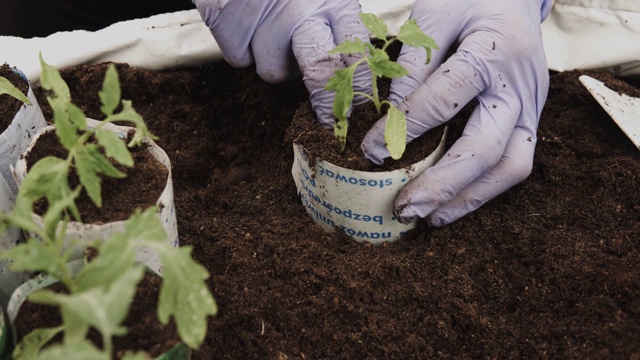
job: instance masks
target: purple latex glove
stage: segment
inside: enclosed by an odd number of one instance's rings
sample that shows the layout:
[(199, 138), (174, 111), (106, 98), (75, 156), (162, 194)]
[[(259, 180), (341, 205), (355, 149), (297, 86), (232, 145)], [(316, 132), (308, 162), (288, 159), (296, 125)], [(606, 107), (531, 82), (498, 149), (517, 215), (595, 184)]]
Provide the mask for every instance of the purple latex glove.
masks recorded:
[[(410, 14), (426, 34), (434, 38), (441, 49), (433, 52), (432, 61), (426, 66), (425, 50), (403, 47), (398, 61), (409, 70), (409, 75), (392, 81), (391, 99), (407, 117), (407, 141), (411, 141), (425, 132), (447, 122), (474, 97), (480, 103), (473, 112), (461, 136), (439, 162), (406, 185), (394, 201), (394, 212), (400, 222), (409, 222), (418, 217), (423, 218), (432, 226), (446, 225), (475, 210), (491, 199), (522, 181), (531, 173), (538, 121), (548, 93), (549, 77), (541, 35), (540, 24), (549, 11), (552, 1), (536, 0), (519, 1), (505, 0), (482, 1), (460, 0), (417, 0)], [(385, 118), (381, 118), (371, 129), (362, 143), (362, 150), (368, 159), (379, 164), (389, 155), (384, 142)], [(449, 58), (445, 60), (447, 49), (456, 50)]]
[[(365, 41), (369, 41), (368, 32), (360, 20), (359, 16), (361, 9), (357, 0), (193, 0), (201, 15), (221, 49), (227, 62), (234, 67), (246, 67), (255, 63), (257, 72), (261, 78), (268, 82), (280, 82), (288, 80), (302, 72), (304, 82), (310, 94), (310, 100), (319, 122), (327, 128), (332, 128), (335, 121), (332, 111), (334, 93), (325, 90), (326, 83), (335, 70), (350, 65), (358, 58), (327, 53), (337, 45), (346, 40), (352, 40), (357, 37)], [(354, 89), (370, 93), (370, 73), (364, 65), (359, 68), (354, 79)]]

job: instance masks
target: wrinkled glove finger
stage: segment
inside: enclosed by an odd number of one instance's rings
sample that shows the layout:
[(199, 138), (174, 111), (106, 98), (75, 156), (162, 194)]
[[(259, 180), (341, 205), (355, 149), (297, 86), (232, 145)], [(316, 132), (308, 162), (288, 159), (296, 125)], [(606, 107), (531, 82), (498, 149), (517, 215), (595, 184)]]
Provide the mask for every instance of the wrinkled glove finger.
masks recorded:
[[(331, 11), (320, 11), (299, 24), (292, 35), (292, 44), (293, 52), (303, 75), (303, 80), (310, 95), (310, 100), (319, 123), (329, 129), (333, 127), (335, 120), (333, 113), (333, 105), (334, 93), (326, 90), (326, 84), (335, 71), (356, 62), (359, 58), (355, 56), (332, 54), (328, 53), (339, 43), (357, 38), (368, 42), (368, 32), (359, 19), (360, 9), (358, 2), (350, 1), (343, 1), (339, 2), (335, 0), (328, 7)], [(355, 73), (353, 83), (355, 91), (371, 93), (370, 72), (366, 65), (362, 64)], [(356, 104), (364, 102), (362, 98), (357, 97), (354, 102)]]
[[(348, 0), (333, 0), (328, 1), (331, 12), (327, 16), (331, 25), (335, 45), (338, 45), (348, 40), (353, 41), (357, 38), (366, 43), (369, 43), (369, 33), (360, 18), (361, 9), (358, 1)], [(354, 75), (353, 82), (354, 91), (370, 94), (372, 93), (371, 72), (367, 65), (363, 63), (357, 69)], [(361, 59), (360, 55), (341, 55), (345, 66), (349, 66)], [(357, 95), (352, 103), (358, 105), (366, 101), (366, 97)], [(325, 79), (325, 85), (328, 80), (329, 79)]]
[(518, 100), (511, 97), (502, 97), (494, 95), (481, 95), (479, 99), (479, 104), (474, 110), (461, 136), (452, 146), (438, 163), (424, 172), (404, 187), (397, 197), (394, 204), (394, 212), (400, 222), (407, 223), (418, 217), (423, 218), (453, 199), (465, 188), (488, 170), (497, 164), (501, 158), (515, 126), (521, 111)]
[(403, 45), (397, 62), (408, 70), (408, 75), (392, 80), (391, 85), (389, 99), (393, 104), (399, 104), (409, 95), (426, 82), (427, 78), (433, 74), (447, 56), (447, 51), (454, 45), (464, 23), (460, 18), (460, 12), (448, 12), (441, 1), (432, 1), (424, 5), (414, 4), (409, 18), (414, 19), (423, 32), (434, 39), (440, 49), (432, 51), (429, 63), (425, 49)]
[(240, 68), (247, 67), (254, 63), (254, 59), (250, 46), (254, 29), (256, 29), (267, 6), (267, 2), (244, 0), (236, 0), (232, 1), (226, 0), (215, 1), (207, 0), (193, 0), (201, 16), (205, 21), (221, 50), (224, 55), (226, 61), (232, 66)]
[[(251, 42), (251, 47), (256, 63), (256, 71), (263, 80), (272, 83), (278, 83), (290, 80), (299, 75), (299, 69), (292, 50), (294, 38), (299, 28), (309, 26), (310, 22), (321, 27), (327, 27), (326, 19), (316, 15), (323, 12), (323, 6), (321, 1), (276, 1), (269, 10), (267, 18), (257, 27)], [(322, 38), (322, 32), (317, 37)], [(324, 19), (325, 25), (321, 25)]]
[(503, 155), (498, 164), (475, 180), (454, 197), (450, 202), (446, 203), (435, 210), (425, 219), (429, 225), (439, 227), (449, 224), (474, 211), (490, 200), (526, 179), (531, 172), (536, 141), (535, 136), (535, 129), (516, 127)]
[(328, 129), (332, 127), (335, 121), (332, 111), (334, 93), (325, 90), (326, 83), (334, 71), (344, 67), (343, 60), (339, 54), (328, 54), (335, 46), (333, 34), (325, 18), (313, 16), (306, 19), (295, 29), (292, 39), (293, 52), (303, 75), (303, 80), (310, 95), (310, 101), (319, 123)]

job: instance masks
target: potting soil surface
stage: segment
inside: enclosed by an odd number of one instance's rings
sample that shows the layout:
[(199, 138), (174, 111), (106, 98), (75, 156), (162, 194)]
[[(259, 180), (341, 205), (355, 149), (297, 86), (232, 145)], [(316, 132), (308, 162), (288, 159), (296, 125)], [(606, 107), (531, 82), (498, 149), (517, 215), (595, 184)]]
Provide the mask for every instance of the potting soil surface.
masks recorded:
[[(358, 243), (339, 233), (326, 233), (314, 224), (299, 201), (291, 174), (292, 148), (283, 138), (295, 110), (308, 96), (300, 80), (271, 86), (257, 77), (253, 69), (234, 69), (222, 62), (201, 67), (157, 72), (118, 65), (124, 98), (133, 100), (133, 106), (141, 113), (172, 160), (180, 244), (193, 246), (193, 256), (212, 273), (208, 282), (219, 307), (218, 315), (210, 318), (207, 338), (193, 359), (336, 359), (487, 358), (640, 359), (640, 153), (580, 84), (577, 77), (585, 72), (631, 95), (638, 90), (601, 71), (552, 73), (550, 93), (541, 118), (533, 172), (526, 180), (469, 215), (444, 228), (421, 228), (403, 240), (379, 246)], [(73, 99), (91, 117), (100, 118), (98, 96), (106, 65), (77, 66), (61, 72), (72, 90)], [(50, 111), (40, 92), (40, 102), (46, 113)]]

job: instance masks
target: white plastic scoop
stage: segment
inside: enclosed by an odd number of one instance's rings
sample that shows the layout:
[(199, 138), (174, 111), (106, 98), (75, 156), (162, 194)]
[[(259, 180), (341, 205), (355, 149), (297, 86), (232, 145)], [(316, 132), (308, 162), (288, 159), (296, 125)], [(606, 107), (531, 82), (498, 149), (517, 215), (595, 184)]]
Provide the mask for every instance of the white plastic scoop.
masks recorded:
[(640, 98), (631, 97), (627, 95), (619, 93), (607, 87), (602, 82), (583, 74), (579, 79), (595, 99), (636, 146), (640, 149)]

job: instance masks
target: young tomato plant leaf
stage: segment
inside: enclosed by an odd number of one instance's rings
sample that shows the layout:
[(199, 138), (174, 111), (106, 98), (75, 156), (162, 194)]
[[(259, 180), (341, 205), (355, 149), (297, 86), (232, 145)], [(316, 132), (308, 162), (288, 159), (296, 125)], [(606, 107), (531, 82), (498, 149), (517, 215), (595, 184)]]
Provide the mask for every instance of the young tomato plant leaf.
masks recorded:
[[(71, 360), (111, 360), (111, 355), (98, 349), (90, 341), (88, 341), (65, 343), (48, 347), (41, 352), (36, 360), (60, 359)], [(28, 360), (33, 358), (24, 358)], [(16, 360), (20, 360), (17, 357)]]
[(387, 118), (385, 128), (385, 141), (387, 145), (387, 149), (394, 160), (400, 159), (404, 152), (406, 147), (406, 131), (407, 133), (406, 119), (403, 113), (394, 107), (390, 107), (387, 113)]
[(14, 359), (20, 360), (21, 359), (38, 359), (39, 352), (42, 347), (50, 341), (58, 334), (63, 331), (63, 326), (53, 328), (39, 328), (34, 330), (25, 336), (21, 342), (17, 344), (12, 354)]
[(160, 321), (164, 324), (168, 323), (169, 317), (173, 315), (181, 339), (192, 348), (197, 348), (202, 342), (206, 334), (207, 324), (206, 319), (208, 315), (215, 315), (217, 311), (217, 306), (207, 287), (205, 280), (210, 276), (207, 270), (201, 265), (191, 260), (191, 247), (172, 248), (154, 246), (163, 264), (172, 264), (171, 267), (164, 266), (164, 277), (161, 289), (158, 313)]
[(98, 174), (104, 174), (113, 178), (123, 178), (127, 175), (116, 169), (112, 163), (99, 151), (99, 147), (95, 144), (92, 144), (76, 149), (75, 164), (80, 182), (93, 202), (100, 208), (102, 205), (101, 186), (100, 188), (101, 180)]
[(106, 72), (101, 91), (99, 91), (99, 96), (101, 100), (101, 112), (107, 116), (112, 115), (116, 109), (120, 102), (121, 94), (121, 90), (118, 75), (114, 64), (110, 64)]
[(328, 52), (331, 54), (360, 54), (366, 52), (367, 48), (366, 44), (359, 38), (354, 38), (356, 39), (352, 41), (348, 40), (338, 45), (333, 49)]
[(44, 243), (40, 240), (33, 238), (29, 238), (26, 243), (22, 243), (2, 253), (2, 258), (14, 260), (11, 266), (11, 271), (41, 272), (45, 272), (61, 279), (66, 278), (66, 269), (67, 257), (51, 256), (56, 253), (57, 249), (53, 248), (50, 244)]
[(132, 156), (123, 140), (115, 133), (109, 130), (97, 129), (96, 128), (95, 135), (100, 144), (104, 147), (105, 153), (108, 157), (112, 158), (118, 163), (131, 168), (134, 164)]
[(55, 67), (51, 66), (45, 62), (40, 52), (39, 57), (41, 68), (41, 72), (40, 83), (43, 89), (51, 91), (55, 94), (55, 98), (64, 103), (71, 103), (71, 98), (70, 91), (66, 83), (62, 78), (59, 72)]
[(13, 97), (18, 100), (28, 105), (32, 105), (31, 101), (16, 87), (7, 79), (3, 77), (0, 77), (0, 95), (6, 94)]
[(377, 77), (381, 77), (394, 78), (406, 75), (407, 74), (407, 70), (399, 64), (390, 60), (389, 55), (385, 52), (377, 48), (367, 60), (369, 66), (373, 73)]
[(403, 24), (400, 29), (397, 39), (403, 43), (413, 47), (420, 47), (424, 48), (427, 54), (427, 58), (426, 62), (429, 63), (431, 59), (431, 51), (440, 49), (434, 39), (424, 33), (417, 24), (415, 19), (411, 19)]
[(135, 250), (143, 246), (148, 242), (163, 242), (167, 237), (163, 227), (156, 215), (159, 209), (156, 205), (141, 212), (137, 210), (125, 223), (125, 230), (112, 236), (104, 242), (95, 243), (94, 247), (98, 250), (99, 256), (92, 260), (77, 274), (76, 279), (78, 290), (88, 289), (96, 284), (102, 284), (109, 286), (127, 269), (135, 264)]
[(384, 44), (379, 48), (375, 47), (370, 43), (365, 43), (358, 39), (340, 44), (330, 53), (351, 54), (361, 54), (362, 58), (352, 65), (353, 69), (348, 71), (344, 69), (337, 70), (327, 84), (326, 89), (335, 92), (333, 112), (338, 120), (334, 127), (334, 132), (344, 149), (347, 133), (347, 115), (353, 101), (354, 93), (352, 84), (356, 68), (361, 62), (366, 62), (372, 74), (372, 95), (360, 94), (371, 100), (375, 106), (379, 115), (382, 115), (382, 106), (383, 102), (389, 105), (385, 134), (386, 145), (393, 159), (400, 159), (406, 147), (406, 117), (386, 100), (380, 101), (377, 82), (379, 78), (384, 77), (392, 79), (408, 75), (408, 71), (401, 65), (391, 60), (386, 50), (393, 41), (398, 40), (409, 46), (426, 48), (427, 54), (427, 62), (431, 60), (431, 49), (438, 49), (437, 45), (433, 39), (422, 32), (415, 20), (409, 20), (401, 26), (400, 33), (397, 37), (387, 38), (387, 27), (382, 20), (375, 15), (366, 13), (359, 15), (372, 37), (381, 40)]
[(386, 38), (388, 33), (386, 24), (378, 17), (374, 14), (368, 13), (361, 13), (360, 17), (364, 24), (373, 37), (382, 40)]

